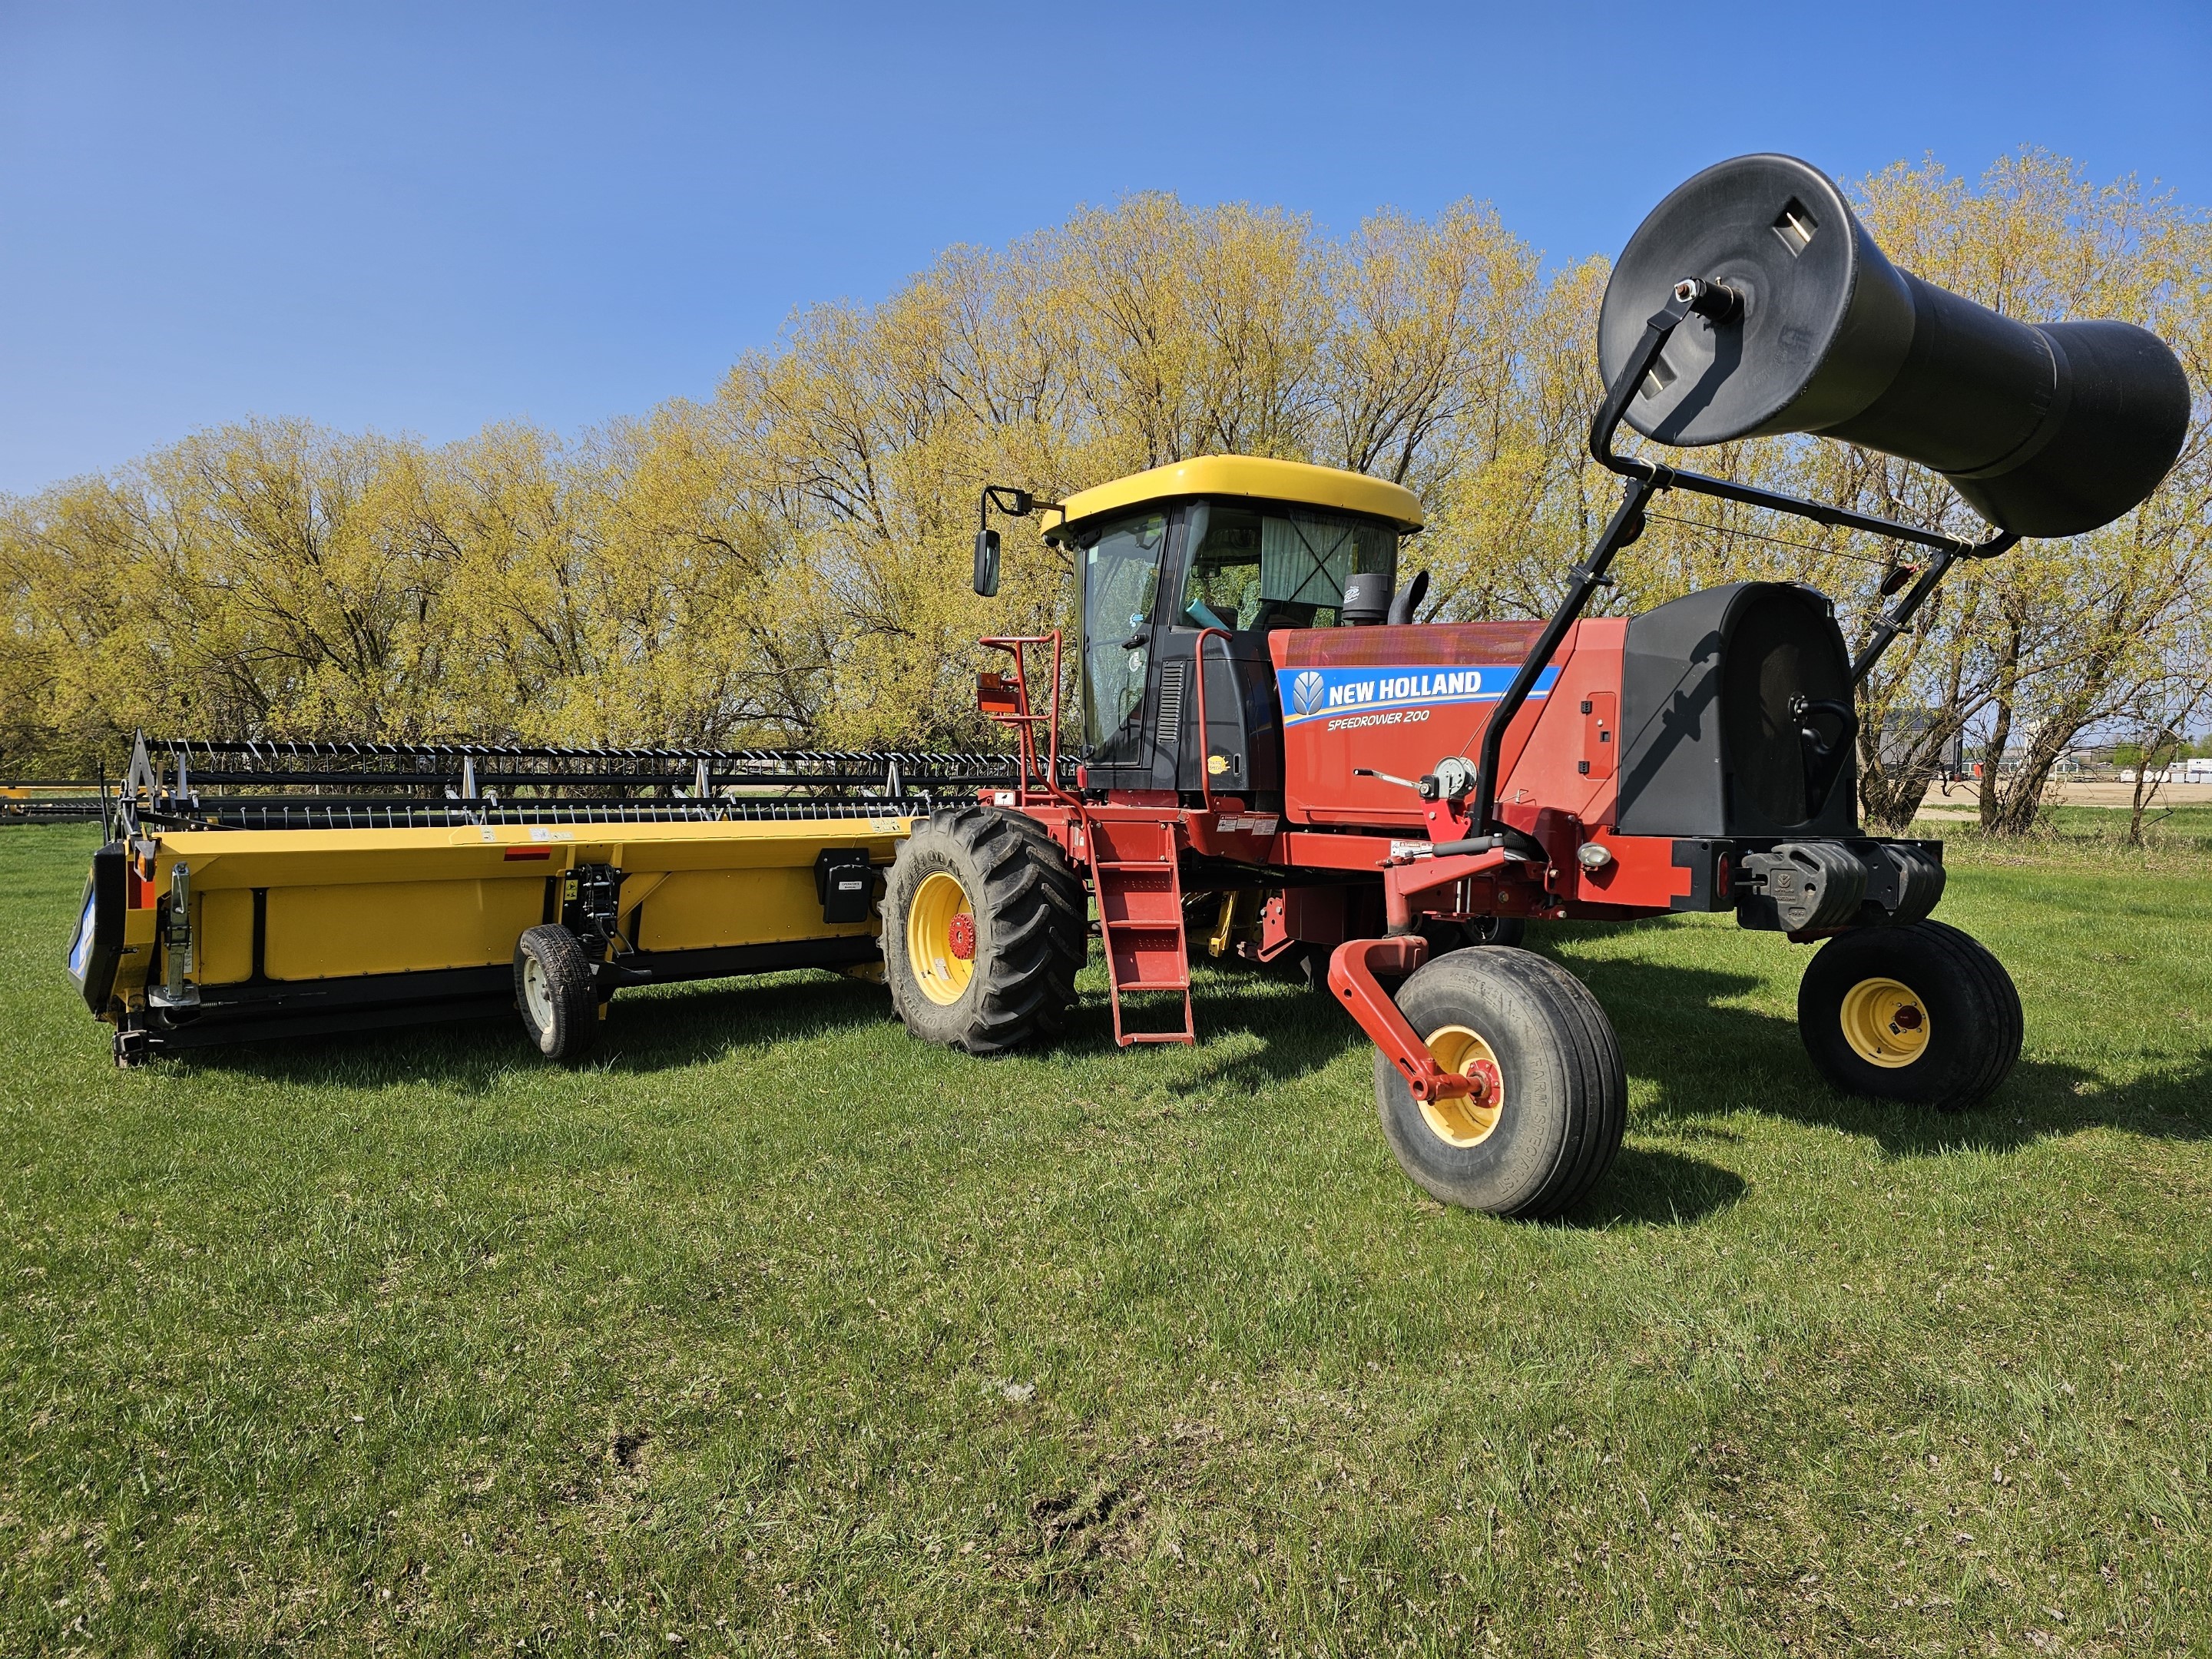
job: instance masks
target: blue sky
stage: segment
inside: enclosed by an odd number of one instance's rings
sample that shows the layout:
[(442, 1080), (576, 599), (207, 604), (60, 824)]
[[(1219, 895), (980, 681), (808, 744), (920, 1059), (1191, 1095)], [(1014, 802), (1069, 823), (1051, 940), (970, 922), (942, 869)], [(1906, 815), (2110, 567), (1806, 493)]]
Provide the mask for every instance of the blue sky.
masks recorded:
[(996, 243), (1139, 188), (1284, 205), (1341, 229), (1384, 203), (1425, 215), (1464, 195), (1492, 200), (1513, 228), (1557, 258), (1616, 250), (1649, 206), (1696, 167), (1746, 149), (1785, 149), (1845, 178), (1928, 153), (1972, 173), (2022, 143), (2070, 154), (2101, 179), (2133, 172), (2212, 206), (2212, 5), (1080, 6), (1077, 7), (372, 4), (174, 5), (0, 0), (0, 490), (22, 490), (114, 464), (201, 427), (262, 414), (449, 439), (510, 416), (568, 431), (678, 395), (705, 396), (738, 353), (771, 342), (793, 307), (829, 298), (877, 299), (948, 243)]

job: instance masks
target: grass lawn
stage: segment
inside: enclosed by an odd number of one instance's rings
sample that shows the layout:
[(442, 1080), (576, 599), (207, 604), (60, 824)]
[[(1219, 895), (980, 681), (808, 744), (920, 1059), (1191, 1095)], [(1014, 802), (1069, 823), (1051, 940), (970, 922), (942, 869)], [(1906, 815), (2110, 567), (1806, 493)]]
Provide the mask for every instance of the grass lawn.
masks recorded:
[[(2040, 809), (2037, 833), (2028, 840), (2039, 852), (2100, 853), (2124, 843), (2131, 812), (2126, 805), (2054, 805)], [(2148, 850), (2212, 855), (2212, 805), (2171, 805), (2154, 800), (2143, 817), (2143, 842)], [(1961, 797), (1939, 805), (1938, 812), (1920, 823), (1917, 833), (1969, 842), (1980, 836), (1970, 799)]]
[(547, 1066), (507, 1024), (221, 1052), (118, 1074), (59, 963), (91, 833), (0, 830), (0, 945), (13, 997), (0, 1054), (0, 1652), (643, 1652), (2193, 1653), (2212, 1650), (2212, 858), (1963, 848), (1942, 911), (2009, 963), (2027, 1006), (2027, 1058), (1990, 1104), (1948, 1120), (1836, 1096), (1814, 1077), (1793, 1029), (1802, 949), (1716, 918), (1546, 933), (1537, 943), (1591, 984), (1620, 1026), (1633, 1089), (1626, 1146), (1612, 1175), (1565, 1225), (1516, 1225), (1436, 1206), (1396, 1172), (1373, 1116), (1367, 1043), (1328, 1000), (1247, 974), (1201, 978), (1199, 1048), (1115, 1051), (1096, 967), (1073, 1036), (1057, 1049), (985, 1063), (907, 1041), (879, 989), (819, 975), (624, 995), (590, 1069)]

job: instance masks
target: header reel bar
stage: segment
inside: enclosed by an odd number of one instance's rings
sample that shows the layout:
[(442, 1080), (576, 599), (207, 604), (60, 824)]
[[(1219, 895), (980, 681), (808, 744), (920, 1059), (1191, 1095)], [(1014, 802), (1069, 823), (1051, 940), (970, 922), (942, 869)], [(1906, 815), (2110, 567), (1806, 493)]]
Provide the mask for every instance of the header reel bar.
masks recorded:
[(433, 827), (459, 824), (710, 821), (928, 812), (937, 795), (1010, 785), (1016, 776), (1013, 757), (983, 753), (627, 748), (595, 749), (481, 744), (399, 744), (201, 739), (148, 740), (137, 739), (122, 800), (128, 818), (181, 827), (290, 828)]

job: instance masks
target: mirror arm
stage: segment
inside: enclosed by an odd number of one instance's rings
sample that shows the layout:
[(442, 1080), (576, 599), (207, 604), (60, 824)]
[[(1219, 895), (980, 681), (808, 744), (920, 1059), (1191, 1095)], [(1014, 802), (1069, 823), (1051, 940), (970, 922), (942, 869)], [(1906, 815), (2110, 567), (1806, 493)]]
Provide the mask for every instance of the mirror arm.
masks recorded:
[(1065, 510), (1060, 503), (1039, 501), (1031, 492), (1018, 488), (986, 483), (981, 487), (978, 501), (978, 528), (975, 540), (974, 589), (980, 597), (995, 597), (999, 583), (1000, 537), (989, 526), (990, 511), (994, 507), (1008, 517), (1025, 516), (1040, 507)]
[(987, 483), (981, 487), (979, 497), (979, 530), (988, 528), (988, 512), (994, 507), (1003, 514), (1011, 517), (1027, 516), (1038, 510), (1062, 509), (1062, 503), (1040, 499), (1030, 491), (1016, 488)]

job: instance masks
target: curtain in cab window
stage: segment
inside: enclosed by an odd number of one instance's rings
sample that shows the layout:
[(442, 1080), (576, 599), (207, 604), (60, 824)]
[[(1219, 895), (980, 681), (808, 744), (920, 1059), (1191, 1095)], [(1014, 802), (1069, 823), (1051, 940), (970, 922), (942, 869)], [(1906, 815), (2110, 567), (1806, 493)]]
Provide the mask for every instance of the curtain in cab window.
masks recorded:
[(1394, 580), (1397, 541), (1395, 530), (1334, 515), (1276, 509), (1269, 513), (1231, 504), (1200, 502), (1192, 508), (1188, 533), (1194, 548), (1178, 619), (1182, 625), (1241, 630), (1339, 626), (1344, 585), (1354, 573), (1375, 573)]
[(1265, 602), (1334, 608), (1340, 606), (1346, 581), (1352, 574), (1376, 571), (1390, 573), (1395, 564), (1395, 538), (1392, 531), (1346, 520), (1294, 513), (1286, 516), (1266, 515), (1261, 519), (1260, 597)]

